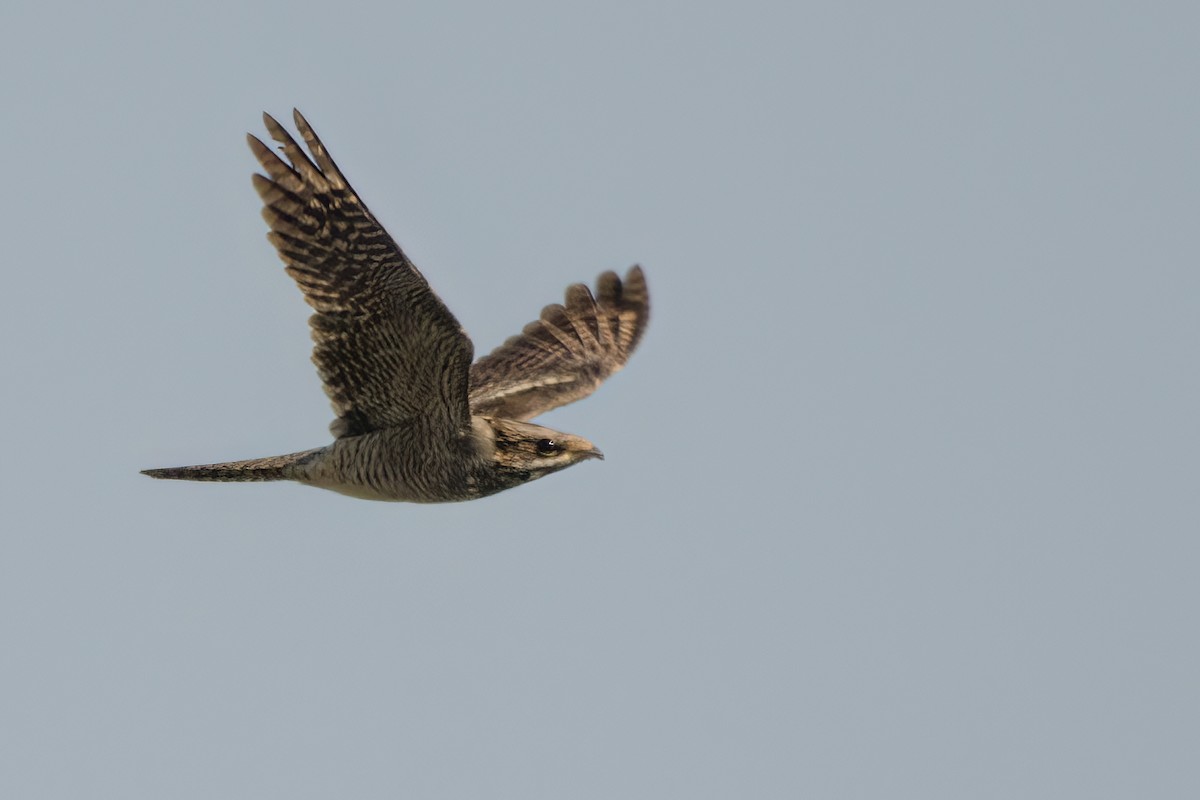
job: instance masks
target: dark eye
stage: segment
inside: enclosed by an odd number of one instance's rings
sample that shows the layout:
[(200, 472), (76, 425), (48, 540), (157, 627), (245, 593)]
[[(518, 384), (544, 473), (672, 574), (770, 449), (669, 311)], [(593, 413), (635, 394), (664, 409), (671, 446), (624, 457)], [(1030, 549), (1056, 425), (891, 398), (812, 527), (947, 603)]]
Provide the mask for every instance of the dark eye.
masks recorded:
[(539, 455), (546, 456), (556, 455), (564, 451), (564, 447), (556, 441), (552, 439), (539, 439), (536, 444), (536, 448)]

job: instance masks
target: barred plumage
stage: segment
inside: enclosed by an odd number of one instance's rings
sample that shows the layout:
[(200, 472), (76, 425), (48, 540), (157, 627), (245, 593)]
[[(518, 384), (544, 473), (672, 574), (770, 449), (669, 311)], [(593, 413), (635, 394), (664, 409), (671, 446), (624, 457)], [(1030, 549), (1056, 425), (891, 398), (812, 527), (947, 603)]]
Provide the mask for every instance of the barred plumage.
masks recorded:
[(601, 454), (588, 440), (527, 423), (535, 415), (587, 396), (629, 359), (648, 323), (649, 299), (643, 271), (634, 265), (623, 280), (611, 271), (599, 276), (595, 296), (583, 283), (568, 287), (563, 305), (546, 306), (539, 319), (472, 366), (473, 345), (455, 318), (353, 190), (307, 121), (295, 110), (294, 119), (308, 150), (308, 154), (274, 118), (264, 114), (266, 128), (287, 162), (251, 134), (247, 141), (266, 175), (253, 175), (253, 184), (263, 200), (269, 238), (315, 314), (310, 318), (314, 361), (336, 415), (330, 429), (336, 440), (327, 447), (295, 454), (229, 463), (144, 471), (151, 477), (219, 481), (294, 480), (360, 497), (427, 502), (462, 500), (492, 494)]

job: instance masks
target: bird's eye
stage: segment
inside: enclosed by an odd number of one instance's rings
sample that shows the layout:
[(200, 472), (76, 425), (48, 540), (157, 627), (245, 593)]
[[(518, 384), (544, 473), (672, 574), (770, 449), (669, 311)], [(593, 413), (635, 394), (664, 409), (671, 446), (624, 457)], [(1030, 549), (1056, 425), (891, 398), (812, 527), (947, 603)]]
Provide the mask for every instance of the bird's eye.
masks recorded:
[(565, 449), (560, 443), (552, 439), (539, 439), (536, 444), (536, 448), (539, 455), (548, 456), (559, 454)]

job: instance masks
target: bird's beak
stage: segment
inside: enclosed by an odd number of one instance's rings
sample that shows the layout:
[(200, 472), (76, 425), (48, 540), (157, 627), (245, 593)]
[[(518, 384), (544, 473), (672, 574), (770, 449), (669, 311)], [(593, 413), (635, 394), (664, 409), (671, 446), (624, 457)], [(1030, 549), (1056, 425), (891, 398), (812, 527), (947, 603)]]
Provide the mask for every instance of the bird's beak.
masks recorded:
[(600, 460), (604, 460), (604, 454), (597, 448), (593, 447), (580, 453), (583, 458), (594, 458)]

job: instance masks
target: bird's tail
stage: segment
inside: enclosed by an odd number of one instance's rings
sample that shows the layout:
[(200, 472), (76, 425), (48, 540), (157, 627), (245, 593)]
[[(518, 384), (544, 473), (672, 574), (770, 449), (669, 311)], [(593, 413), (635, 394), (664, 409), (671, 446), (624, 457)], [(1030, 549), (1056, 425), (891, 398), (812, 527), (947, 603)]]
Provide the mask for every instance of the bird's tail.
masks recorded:
[(239, 461), (213, 464), (142, 470), (142, 474), (161, 479), (228, 482), (269, 481), (287, 480), (292, 477), (290, 468), (300, 463), (321, 449), (312, 450), (283, 455)]

